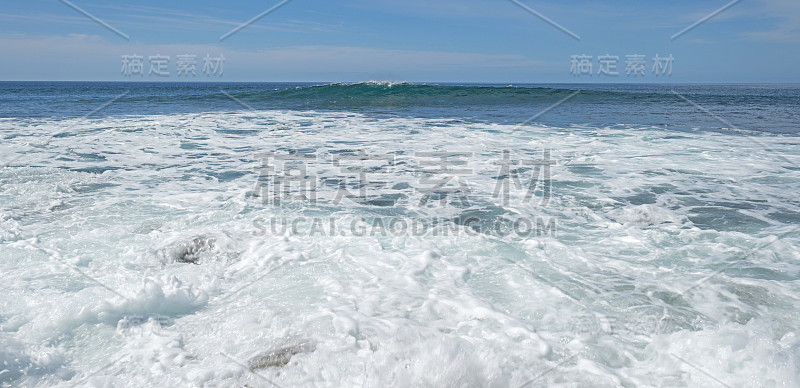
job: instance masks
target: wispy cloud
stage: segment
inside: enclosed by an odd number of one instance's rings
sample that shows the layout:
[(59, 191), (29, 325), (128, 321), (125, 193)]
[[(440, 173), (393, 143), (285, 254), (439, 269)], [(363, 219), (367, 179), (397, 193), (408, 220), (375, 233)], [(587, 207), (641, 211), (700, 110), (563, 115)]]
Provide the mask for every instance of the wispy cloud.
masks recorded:
[(800, 1), (796, 0), (760, 0), (763, 15), (771, 19), (774, 23), (773, 28), (762, 30), (746, 32), (741, 35), (745, 38), (749, 40), (779, 43), (793, 43), (800, 42)]
[[(218, 29), (223, 30), (240, 25), (241, 21), (232, 16), (230, 20), (212, 16), (218, 14), (211, 10), (195, 12), (159, 7), (136, 5), (105, 5), (100, 7), (119, 12), (116, 16), (120, 19), (128, 19), (127, 24), (144, 28), (169, 26), (170, 29), (201, 30)], [(255, 29), (299, 33), (310, 32), (331, 32), (343, 27), (339, 24), (325, 23), (293, 19), (289, 20), (273, 20), (268, 23), (258, 23), (250, 26)]]
[[(465, 20), (480, 20), (497, 19), (504, 20), (515, 19), (521, 21), (529, 20), (530, 15), (521, 10), (515, 5), (509, 1), (486, 0), (383, 0), (379, 1), (369, 0), (347, 0), (341, 2), (342, 7), (405, 17), (412, 17), (436, 19)], [(543, 12), (564, 19), (564, 23), (572, 17), (590, 13), (596, 9), (603, 9), (602, 5), (589, 7), (584, 4), (580, 6), (550, 2), (533, 1), (528, 4)]]
[[(207, 12), (199, 11), (189, 12), (189, 11), (152, 6), (101, 4), (90, 7), (92, 11), (98, 10), (102, 12), (103, 19), (115, 25), (135, 32), (136, 29), (149, 31), (168, 30), (172, 36), (182, 36), (176, 32), (185, 31), (215, 31), (215, 36), (241, 24), (241, 17), (231, 16), (230, 19), (213, 16), (218, 14), (211, 10)], [(329, 23), (318, 21), (292, 19), (285, 19), (273, 20), (268, 23), (257, 23), (250, 27), (255, 30), (288, 32), (293, 33), (329, 33), (341, 30), (345, 28), (341, 23)], [(67, 25), (92, 25), (92, 21), (84, 17), (70, 15), (67, 8), (63, 13), (29, 13), (25, 14), (5, 13), (0, 13), (0, 22), (45, 23), (51, 26), (60, 24)], [(131, 37), (136, 40), (136, 34), (131, 33)]]
[[(14, 69), (39, 70), (38, 79), (51, 79), (62, 68), (61, 63), (68, 63), (110, 80), (126, 80), (119, 74), (121, 55), (171, 55), (174, 61), (177, 55), (193, 54), (202, 56), (206, 54), (226, 56), (226, 80), (360, 80), (373, 77), (399, 78), (409, 80), (424, 78), (431, 80), (441, 80), (454, 75), (472, 72), (485, 72), (511, 76), (518, 72), (529, 72), (549, 70), (563, 70), (564, 63), (541, 61), (515, 54), (493, 54), (421, 50), (405, 50), (352, 46), (293, 46), (263, 49), (238, 49), (222, 44), (145, 44), (136, 42), (119, 46), (103, 37), (92, 35), (44, 36), (0, 35), (0, 46), (7, 55), (7, 69), (3, 77), (20, 78), (9, 73)], [(58, 64), (52, 62), (55, 57), (60, 58)]]
[[(674, 43), (668, 37), (730, 1), (643, 3), (632, 0), (615, 0), (610, 2), (519, 0), (526, 5), (557, 21), (582, 37), (581, 43), (550, 38), (560, 33), (507, 0), (344, 0), (333, 2), (314, 0), (293, 3), (271, 17), (252, 24), (244, 34), (217, 46), (218, 37), (267, 7), (252, 3), (217, 3), (203, 0), (189, 5), (151, 0), (131, 3), (106, 3), (89, 0), (72, 1), (131, 36), (131, 42), (115, 40), (92, 21), (55, 2), (53, 7), (38, 7), (34, 3), (16, 2), (0, 11), (0, 23), (7, 34), (0, 36), (0, 49), (4, 54), (3, 79), (27, 79), (119, 79), (120, 55), (172, 55), (174, 66), (177, 54), (225, 55), (226, 80), (361, 80), (368, 78), (445, 81), (454, 79), (508, 82), (582, 82), (569, 73), (569, 57), (574, 54), (603, 55), (674, 53), (682, 66), (671, 82), (715, 80), (760, 79), (766, 74), (779, 74), (784, 83), (796, 78), (791, 66), (798, 55), (789, 48), (800, 40), (800, 0), (743, 0)], [(729, 57), (759, 49), (759, 58), (722, 75), (716, 63), (721, 55)], [(55, 69), (54, 59), (71, 65)], [(584, 81), (616, 81), (595, 76)]]
[(5, 22), (32, 22), (55, 23), (87, 24), (91, 24), (91, 21), (82, 16), (69, 16), (57, 14), (40, 13), (36, 14), (20, 14), (0, 13), (0, 21)]

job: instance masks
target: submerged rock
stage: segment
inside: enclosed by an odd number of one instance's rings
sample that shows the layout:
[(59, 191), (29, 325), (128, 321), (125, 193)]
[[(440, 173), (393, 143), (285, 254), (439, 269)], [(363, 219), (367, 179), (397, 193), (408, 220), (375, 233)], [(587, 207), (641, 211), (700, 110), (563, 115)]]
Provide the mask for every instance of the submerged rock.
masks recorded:
[(203, 254), (212, 250), (215, 248), (215, 239), (199, 236), (186, 243), (181, 244), (175, 251), (174, 257), (176, 262), (196, 264), (200, 264)]
[(315, 350), (315, 346), (310, 343), (303, 343), (284, 347), (257, 354), (248, 361), (248, 366), (250, 370), (254, 370), (263, 369), (271, 367), (282, 367), (289, 363), (292, 357), (297, 354), (311, 352)]

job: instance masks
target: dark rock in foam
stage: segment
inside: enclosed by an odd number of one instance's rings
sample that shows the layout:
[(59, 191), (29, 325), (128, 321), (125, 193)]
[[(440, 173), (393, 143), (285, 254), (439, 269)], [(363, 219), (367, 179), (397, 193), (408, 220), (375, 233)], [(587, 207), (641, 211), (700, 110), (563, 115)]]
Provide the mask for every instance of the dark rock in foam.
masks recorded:
[(252, 370), (264, 369), (271, 367), (282, 367), (289, 363), (292, 357), (297, 354), (311, 352), (315, 350), (315, 346), (309, 342), (300, 344), (287, 346), (261, 353), (257, 354), (248, 361), (248, 367)]
[(212, 250), (215, 248), (215, 239), (199, 236), (194, 238), (190, 241), (182, 244), (175, 249), (174, 257), (176, 262), (196, 264), (200, 264), (203, 254)]

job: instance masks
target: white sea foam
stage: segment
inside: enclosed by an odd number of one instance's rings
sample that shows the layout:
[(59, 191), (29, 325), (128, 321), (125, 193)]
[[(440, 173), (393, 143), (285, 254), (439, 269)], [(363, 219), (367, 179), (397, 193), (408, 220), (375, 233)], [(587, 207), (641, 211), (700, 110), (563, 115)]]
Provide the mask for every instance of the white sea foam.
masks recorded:
[[(561, 128), (475, 123), (460, 120), (370, 116), (346, 112), (293, 112), (269, 111), (53, 120), (0, 121), (0, 134), (18, 134), (0, 144), (2, 158), (25, 155), (0, 173), (0, 269), (3, 274), (0, 289), (0, 382), (14, 386), (197, 386), (268, 385), (267, 379), (283, 386), (501, 386), (710, 386), (721, 382), (734, 386), (799, 386), (800, 344), (798, 340), (798, 238), (800, 170), (775, 155), (800, 162), (797, 137), (757, 136), (768, 150), (742, 135), (710, 132), (678, 133), (651, 128)], [(390, 207), (323, 202), (336, 194), (337, 185), (319, 186), (320, 206), (295, 201), (266, 206), (256, 191), (262, 152), (294, 149), (330, 156), (344, 150), (364, 150), (369, 154), (391, 152), (396, 156), (391, 185), (419, 185), (420, 151), (466, 152), (470, 206), (440, 206), (437, 199), (422, 204), (418, 191), (398, 189), (408, 195)], [(344, 233), (379, 216), (422, 217), (448, 218), (474, 216), (492, 226), (505, 217), (542, 217), (555, 220), (555, 235), (525, 236), (471, 230), (455, 221), (448, 234)], [(525, 190), (511, 186), (507, 203), (494, 194), (504, 149), (512, 159), (543, 160), (545, 148), (551, 150), (552, 195), (545, 205), (539, 196), (525, 202)], [(301, 216), (334, 224), (336, 233), (265, 233), (257, 226), (273, 217)], [(249, 371), (246, 365), (256, 356), (297, 346), (284, 365)], [(324, 180), (344, 175), (340, 165), (310, 165), (308, 172)], [(43, 138), (64, 128), (72, 129), (42, 145)], [(399, 191), (384, 185), (371, 194), (391, 194)]]

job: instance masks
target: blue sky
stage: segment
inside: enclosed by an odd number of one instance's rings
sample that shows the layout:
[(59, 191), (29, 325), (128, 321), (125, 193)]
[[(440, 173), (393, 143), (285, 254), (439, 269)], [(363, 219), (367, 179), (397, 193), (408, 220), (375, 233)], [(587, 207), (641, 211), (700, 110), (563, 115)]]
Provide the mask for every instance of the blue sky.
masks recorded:
[[(223, 2), (203, 0), (190, 1), (150, 0), (111, 3), (94, 0), (69, 0), (129, 37), (128, 41), (58, 0), (7, 1), (0, 13), (0, 49), (3, 54), (0, 76), (2, 80), (279, 81), (385, 81), (534, 83), (589, 82), (686, 82), (732, 83), (767, 82), (800, 83), (800, 0), (743, 0), (672, 41), (670, 37), (730, 2), (726, 0), (684, 0), (662, 1), (608, 0), (518, 1), (580, 37), (579, 41), (508, 0), (294, 0), (220, 42), (221, 36), (280, 2), (276, 0)], [(148, 76), (127, 78), (121, 73), (122, 55), (143, 55), (145, 74), (149, 69), (148, 56), (170, 56), (169, 77)], [(176, 77), (177, 55), (198, 55), (197, 77)], [(571, 55), (591, 55), (594, 75), (574, 76), (571, 72)], [(645, 55), (647, 63), (645, 76), (626, 77), (626, 55)], [(204, 56), (225, 57), (223, 76), (209, 78), (202, 74)], [(674, 57), (671, 77), (657, 76), (651, 70), (654, 55)], [(598, 75), (599, 56), (618, 56), (618, 76)]]

